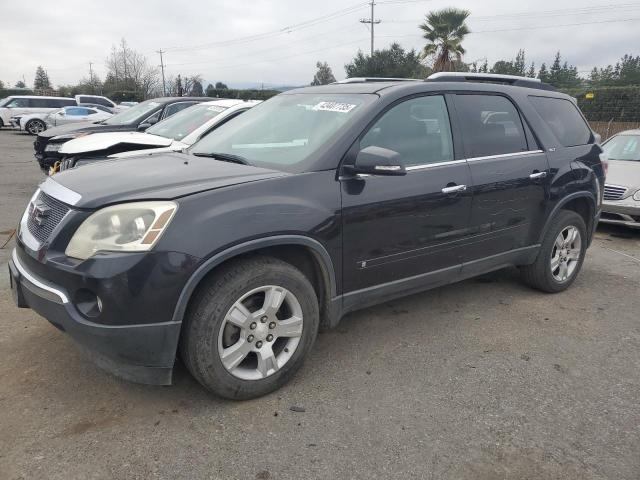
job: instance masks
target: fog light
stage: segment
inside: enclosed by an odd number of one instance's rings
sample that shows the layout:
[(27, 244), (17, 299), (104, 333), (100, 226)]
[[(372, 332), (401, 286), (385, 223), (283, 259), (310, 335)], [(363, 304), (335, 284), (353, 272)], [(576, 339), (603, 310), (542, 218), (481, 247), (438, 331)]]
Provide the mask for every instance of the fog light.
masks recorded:
[(74, 298), (76, 307), (82, 315), (88, 318), (95, 318), (99, 316), (103, 308), (102, 300), (94, 293), (87, 289), (81, 289), (76, 292)]

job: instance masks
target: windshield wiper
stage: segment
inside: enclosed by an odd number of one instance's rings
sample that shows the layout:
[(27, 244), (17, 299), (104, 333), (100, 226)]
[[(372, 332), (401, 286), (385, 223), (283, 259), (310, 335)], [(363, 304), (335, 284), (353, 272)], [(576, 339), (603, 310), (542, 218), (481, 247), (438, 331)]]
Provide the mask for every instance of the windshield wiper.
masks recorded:
[(194, 156), (203, 157), (213, 158), (217, 160), (228, 162), (241, 164), (245, 165), (249, 165), (249, 163), (244, 157), (237, 155), (225, 153), (214, 152), (212, 153), (198, 152), (193, 154)]

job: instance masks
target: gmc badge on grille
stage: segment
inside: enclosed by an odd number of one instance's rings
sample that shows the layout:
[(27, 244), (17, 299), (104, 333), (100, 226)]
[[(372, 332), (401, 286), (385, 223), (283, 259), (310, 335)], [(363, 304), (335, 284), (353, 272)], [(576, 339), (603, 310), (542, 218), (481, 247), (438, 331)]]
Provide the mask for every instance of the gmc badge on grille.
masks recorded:
[(41, 226), (49, 214), (51, 209), (48, 206), (38, 199), (32, 203), (32, 208), (30, 214), (31, 220), (39, 226)]

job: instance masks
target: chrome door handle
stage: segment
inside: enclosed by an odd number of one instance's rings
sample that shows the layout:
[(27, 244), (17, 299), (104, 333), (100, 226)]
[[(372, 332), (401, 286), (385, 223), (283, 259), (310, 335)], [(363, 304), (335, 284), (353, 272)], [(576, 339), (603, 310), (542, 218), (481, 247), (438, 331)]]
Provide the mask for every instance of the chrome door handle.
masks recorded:
[(547, 176), (547, 172), (545, 171), (541, 171), (543, 172), (537, 172), (533, 173), (528, 177), (532, 180), (537, 180), (545, 178)]
[(443, 194), (448, 194), (462, 192), (466, 190), (467, 186), (465, 185), (456, 185), (454, 186), (446, 187), (441, 190)]

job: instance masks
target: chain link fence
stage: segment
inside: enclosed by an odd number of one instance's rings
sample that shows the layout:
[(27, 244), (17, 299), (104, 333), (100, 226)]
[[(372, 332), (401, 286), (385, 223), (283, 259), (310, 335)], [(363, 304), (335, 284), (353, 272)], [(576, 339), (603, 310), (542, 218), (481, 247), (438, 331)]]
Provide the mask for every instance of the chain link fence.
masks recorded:
[(640, 86), (630, 86), (628, 87), (604, 87), (587, 90), (568, 92), (575, 97), (580, 108), (589, 122), (592, 129), (599, 134), (604, 140), (622, 131), (640, 128)]

